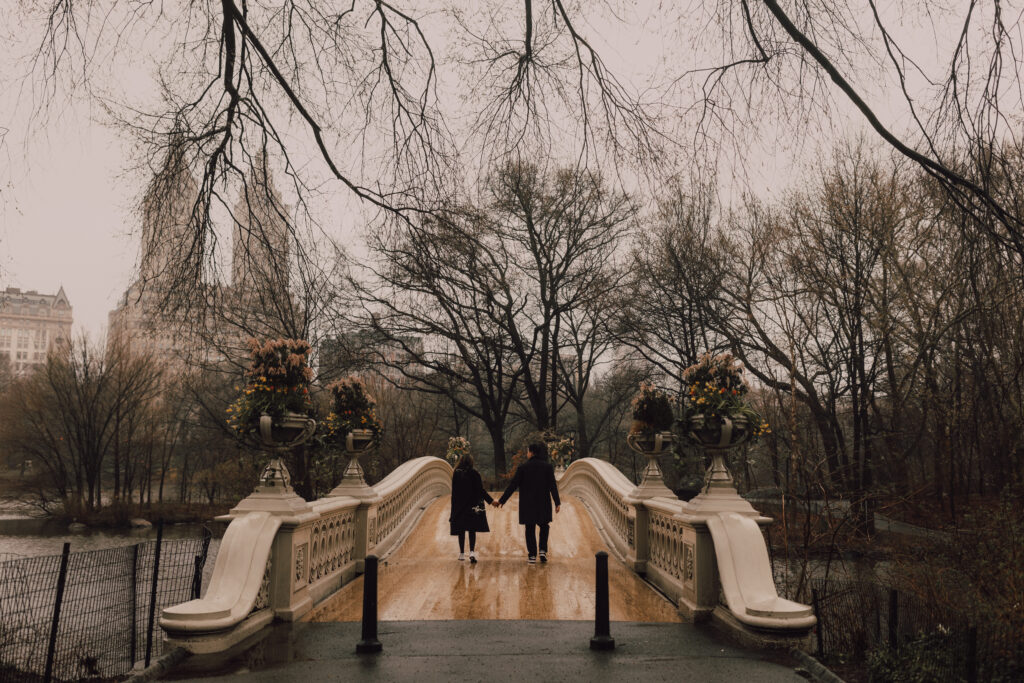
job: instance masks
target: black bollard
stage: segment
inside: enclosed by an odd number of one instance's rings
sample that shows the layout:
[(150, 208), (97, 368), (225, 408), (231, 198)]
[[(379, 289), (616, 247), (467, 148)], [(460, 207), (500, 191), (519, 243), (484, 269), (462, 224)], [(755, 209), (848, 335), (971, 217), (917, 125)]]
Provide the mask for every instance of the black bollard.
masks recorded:
[(382, 645), (377, 637), (377, 592), (378, 558), (374, 555), (365, 556), (362, 626), (362, 640), (356, 645), (356, 652), (361, 654), (366, 653), (377, 653), (382, 651)]
[(615, 646), (615, 641), (610, 635), (608, 571), (608, 553), (600, 550), (596, 555), (596, 588), (595, 611), (595, 634), (590, 641), (590, 650), (612, 650)]

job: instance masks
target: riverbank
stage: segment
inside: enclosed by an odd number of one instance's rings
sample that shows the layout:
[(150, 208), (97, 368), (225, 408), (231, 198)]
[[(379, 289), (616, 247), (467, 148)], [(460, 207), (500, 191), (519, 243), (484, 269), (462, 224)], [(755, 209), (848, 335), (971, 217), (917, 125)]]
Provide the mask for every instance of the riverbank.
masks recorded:
[[(213, 518), (228, 511), (229, 506), (184, 506), (180, 504), (171, 504), (147, 506), (123, 506), (117, 509), (105, 509), (85, 517), (74, 518), (63, 515), (50, 515), (36, 507), (8, 499), (0, 502), (0, 558), (34, 557), (59, 554), (65, 542), (70, 543), (73, 552), (96, 550), (154, 540), (157, 534), (157, 524), (163, 518), (165, 539), (195, 538), (202, 535), (204, 527), (209, 527), (217, 538), (221, 537), (225, 525), (213, 522)], [(150, 525), (132, 526), (131, 519), (144, 519)]]
[(148, 522), (155, 526), (161, 519), (165, 525), (176, 524), (199, 524), (208, 522), (219, 516), (227, 513), (232, 506), (227, 504), (207, 505), (163, 502), (143, 505), (135, 504), (114, 503), (95, 511), (81, 512), (75, 515), (61, 514), (52, 515), (53, 518), (70, 523), (80, 523), (90, 528), (121, 529), (137, 527), (140, 522)]

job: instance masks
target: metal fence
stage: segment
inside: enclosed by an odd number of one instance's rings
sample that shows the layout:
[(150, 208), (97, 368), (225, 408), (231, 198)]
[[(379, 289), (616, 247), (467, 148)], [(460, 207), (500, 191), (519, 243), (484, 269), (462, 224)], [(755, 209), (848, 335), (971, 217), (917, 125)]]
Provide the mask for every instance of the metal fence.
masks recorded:
[(162, 608), (198, 597), (212, 534), (207, 529), (201, 538), (163, 541), (160, 529), (156, 540), (104, 550), (71, 553), (66, 543), (63, 555), (17, 559), (0, 562), (0, 681), (69, 681), (99, 677), (114, 677), (126, 675), (139, 660), (146, 664), (162, 651), (162, 637), (156, 621)]
[(912, 680), (955, 681), (1024, 681), (1024, 642), (1019, 631), (994, 620), (971, 619), (968, 615), (940, 607), (910, 594), (872, 582), (825, 580), (811, 580), (813, 606), (818, 619), (816, 633), (818, 656), (839, 655), (861, 661), (871, 660), (876, 669), (893, 667), (905, 672), (915, 670), (923, 676)]

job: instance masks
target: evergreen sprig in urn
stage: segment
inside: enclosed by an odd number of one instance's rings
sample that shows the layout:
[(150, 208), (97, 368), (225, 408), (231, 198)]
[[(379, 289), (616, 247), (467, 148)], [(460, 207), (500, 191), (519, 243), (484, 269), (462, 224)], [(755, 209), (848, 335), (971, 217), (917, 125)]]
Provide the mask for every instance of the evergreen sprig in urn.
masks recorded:
[(313, 410), (310, 394), (312, 371), (307, 362), (311, 348), (307, 341), (294, 339), (275, 339), (262, 342), (252, 338), (248, 342), (250, 363), (245, 375), (246, 381), (235, 401), (227, 409), (227, 425), (243, 439), (267, 448), (287, 449), (302, 443), (314, 432), (315, 422), (310, 416)]
[(326, 443), (334, 443), (342, 446), (350, 457), (340, 483), (331, 491), (330, 496), (347, 495), (359, 498), (371, 498), (376, 495), (366, 483), (364, 473), (359, 463), (360, 455), (379, 444), (384, 429), (375, 411), (376, 403), (366, 390), (362, 381), (357, 378), (347, 378), (334, 383), (327, 387), (332, 399), (332, 409), (325, 419), (322, 440)]
[(744, 378), (742, 364), (729, 353), (715, 355), (706, 354), (683, 372), (684, 390), (681, 399), (681, 420), (688, 438), (711, 454), (711, 463), (706, 472), (702, 494), (739, 502), (732, 476), (727, 467), (724, 455), (729, 449), (756, 438), (770, 429), (748, 402), (749, 386)]

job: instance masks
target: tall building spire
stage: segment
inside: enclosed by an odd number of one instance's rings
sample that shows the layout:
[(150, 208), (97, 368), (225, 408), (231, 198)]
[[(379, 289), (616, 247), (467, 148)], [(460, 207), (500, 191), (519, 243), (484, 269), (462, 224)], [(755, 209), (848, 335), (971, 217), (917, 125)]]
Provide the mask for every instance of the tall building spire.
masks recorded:
[(289, 258), (288, 219), (286, 209), (268, 171), (266, 155), (262, 152), (253, 158), (252, 168), (233, 213), (232, 285), (239, 290), (263, 290), (268, 287), (282, 292), (287, 291), (289, 282)]
[(198, 192), (198, 186), (188, 167), (183, 143), (179, 137), (172, 137), (163, 165), (151, 180), (142, 202), (142, 233), (140, 262), (140, 279), (144, 285), (165, 283), (172, 278), (176, 261), (183, 254), (182, 250), (188, 242), (188, 233), (191, 214)]

